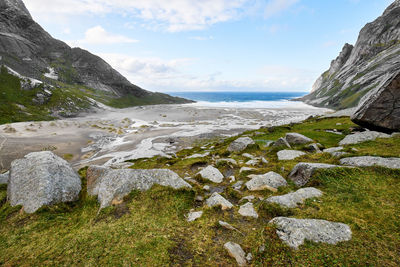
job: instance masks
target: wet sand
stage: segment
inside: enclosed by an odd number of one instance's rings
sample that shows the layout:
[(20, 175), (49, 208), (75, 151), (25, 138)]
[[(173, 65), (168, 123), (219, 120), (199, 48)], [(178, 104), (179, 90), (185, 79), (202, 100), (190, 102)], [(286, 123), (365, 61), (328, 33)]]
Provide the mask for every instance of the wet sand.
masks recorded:
[(258, 129), (264, 126), (272, 126), (301, 121), (312, 115), (322, 115), (329, 110), (305, 106), (268, 109), (226, 108), (203, 107), (196, 105), (163, 105), (139, 107), (118, 110), (112, 109), (100, 111), (83, 117), (46, 122), (30, 122), (16, 123), (0, 126), (0, 171), (8, 170), (12, 160), (23, 157), (27, 153), (37, 151), (50, 150), (60, 156), (68, 159), (76, 169), (91, 164), (104, 164), (109, 166), (124, 162), (126, 160), (160, 155), (164, 156), (173, 155), (176, 151), (189, 146), (198, 140), (232, 136), (247, 130)]

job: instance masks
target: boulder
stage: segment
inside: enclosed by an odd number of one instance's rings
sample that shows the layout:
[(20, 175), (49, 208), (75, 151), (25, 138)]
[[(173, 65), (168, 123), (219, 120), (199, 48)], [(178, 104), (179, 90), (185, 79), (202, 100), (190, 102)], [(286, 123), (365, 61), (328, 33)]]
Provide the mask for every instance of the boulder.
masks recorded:
[(203, 212), (204, 211), (200, 211), (196, 212), (192, 211), (186, 215), (186, 216), (188, 222), (192, 222), (196, 220), (202, 216)]
[(41, 207), (45, 205), (50, 205), (65, 202), (70, 202), (78, 199), (81, 188), (81, 180), (78, 175), (65, 160), (48, 151), (34, 152), (27, 155), (21, 159), (14, 160), (11, 164), (7, 193), (11, 206), (22, 205), (26, 213), (33, 213)]
[(206, 200), (206, 205), (209, 207), (221, 206), (221, 209), (224, 210), (231, 209), (233, 206), (233, 204), (231, 203), (223, 197), (218, 193), (217, 194), (216, 192), (212, 194), (210, 198)]
[(393, 169), (400, 169), (400, 158), (387, 158), (377, 157), (367, 156), (363, 156), (361, 157), (356, 157), (344, 158), (340, 160), (340, 163), (344, 165), (362, 167), (379, 166), (388, 168)]
[(224, 247), (228, 252), (231, 257), (235, 258), (236, 261), (239, 266), (244, 266), (247, 264), (246, 259), (246, 255), (241, 246), (233, 242), (228, 242), (224, 244)]
[(238, 213), (239, 211), (239, 214), (245, 217), (259, 218), (258, 217), (258, 215), (254, 208), (253, 204), (250, 202), (248, 202), (240, 207)]
[(230, 158), (227, 158), (223, 159), (218, 159), (216, 162), (217, 166), (219, 164), (225, 163), (230, 164), (234, 166), (237, 166), (238, 165), (236, 160)]
[(391, 132), (400, 130), (400, 71), (394, 73), (383, 75), (381, 75), (387, 78), (381, 83), (371, 92), (362, 99), (355, 114), (351, 117), (352, 121), (360, 125), (369, 129)]
[(304, 203), (305, 200), (311, 198), (321, 197), (323, 193), (319, 190), (315, 188), (310, 187), (308, 188), (304, 188), (300, 189), (295, 192), (294, 192), (279, 196), (275, 196), (269, 197), (269, 198), (265, 200), (270, 203), (275, 203), (288, 208), (295, 208), (300, 204)]
[(256, 159), (256, 157), (248, 153), (245, 153), (241, 155), (244, 157), (250, 159)]
[(361, 143), (363, 142), (376, 140), (378, 138), (390, 138), (391, 136), (387, 134), (379, 132), (373, 131), (366, 131), (364, 132), (359, 132), (349, 135), (348, 135), (342, 140), (339, 143), (340, 146), (355, 144)]
[(232, 142), (228, 147), (228, 151), (231, 152), (240, 152), (244, 150), (250, 145), (251, 145), (255, 144), (254, 140), (248, 137), (241, 137)]
[(307, 154), (301, 151), (293, 150), (282, 150), (277, 153), (278, 159), (279, 160), (293, 160), (301, 156), (305, 155)]
[(122, 201), (124, 196), (128, 195), (131, 191), (136, 190), (145, 191), (150, 189), (153, 185), (157, 184), (162, 186), (171, 187), (175, 189), (191, 188), (191, 185), (186, 182), (173, 171), (166, 169), (112, 169), (96, 166), (90, 166), (87, 171), (87, 189), (89, 195), (97, 195), (100, 204), (100, 208), (108, 207), (114, 203), (118, 203)]
[(297, 145), (306, 144), (314, 142), (313, 140), (301, 134), (297, 133), (287, 133), (285, 137), (286, 141), (291, 145)]
[(297, 164), (290, 173), (288, 178), (292, 180), (297, 186), (304, 186), (310, 179), (318, 169), (324, 169), (340, 167), (340, 166), (328, 164), (316, 163), (306, 163), (302, 162), (302, 163)]
[(211, 166), (208, 166), (199, 172), (198, 175), (204, 179), (210, 180), (211, 181), (215, 183), (220, 183), (222, 182), (224, 177), (221, 172), (217, 169)]
[(258, 159), (253, 159), (248, 161), (245, 163), (245, 164), (249, 166), (255, 166), (259, 164), (260, 162), (260, 160)]
[(0, 185), (3, 184), (8, 184), (9, 180), (9, 171), (6, 172), (2, 174), (0, 174)]
[(276, 231), (280, 239), (290, 247), (296, 249), (307, 240), (319, 243), (337, 244), (339, 242), (351, 240), (352, 233), (350, 228), (347, 224), (325, 221), (327, 220), (305, 219), (300, 219), (281, 217), (276, 217), (270, 221), (270, 224), (274, 224), (276, 227)]
[(279, 138), (275, 143), (274, 141), (273, 147), (282, 147), (280, 146), (291, 148), (290, 144), (289, 144), (285, 138)]
[(283, 186), (287, 186), (287, 183), (285, 179), (280, 175), (276, 173), (271, 171), (263, 175), (251, 175), (247, 176), (252, 179), (245, 184), (248, 190), (253, 191), (258, 191), (267, 189), (276, 192), (279, 187)]

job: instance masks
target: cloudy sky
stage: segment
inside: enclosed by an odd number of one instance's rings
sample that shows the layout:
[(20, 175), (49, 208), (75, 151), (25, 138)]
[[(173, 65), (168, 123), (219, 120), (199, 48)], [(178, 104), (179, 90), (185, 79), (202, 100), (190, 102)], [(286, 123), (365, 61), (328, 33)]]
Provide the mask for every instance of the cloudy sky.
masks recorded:
[(55, 37), (66, 42), (72, 46), (84, 48), (103, 58), (132, 82), (148, 90), (169, 92), (190, 91), (309, 91), (318, 76), (329, 67), (330, 61), (337, 56), (345, 42), (355, 43), (359, 30), (367, 23), (379, 16), (392, 1), (388, 0), (24, 0), (34, 19)]

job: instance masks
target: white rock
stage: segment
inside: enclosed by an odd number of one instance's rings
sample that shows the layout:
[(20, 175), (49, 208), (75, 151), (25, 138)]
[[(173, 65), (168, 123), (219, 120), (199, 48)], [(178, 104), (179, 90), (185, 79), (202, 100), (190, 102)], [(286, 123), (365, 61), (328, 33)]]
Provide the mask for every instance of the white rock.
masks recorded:
[(250, 202), (247, 203), (241, 206), (238, 212), (239, 212), (239, 214), (245, 217), (259, 218), (258, 217), (258, 215), (254, 208), (253, 204)]
[(345, 145), (356, 144), (361, 143), (367, 141), (372, 141), (377, 139), (378, 138), (390, 138), (391, 136), (387, 134), (374, 131), (366, 131), (364, 132), (359, 132), (354, 134), (348, 135), (338, 144), (341, 146)]
[(232, 203), (231, 203), (219, 194), (215, 192), (215, 193), (212, 194), (210, 198), (206, 200), (206, 203), (208, 207), (221, 206), (221, 209), (224, 210), (230, 209), (233, 207)]
[(267, 189), (276, 192), (279, 187), (283, 186), (287, 186), (287, 183), (285, 179), (280, 175), (274, 172), (269, 172), (263, 175), (251, 175), (247, 176), (252, 179), (246, 183), (246, 186), (248, 190), (253, 191), (258, 191)]
[(362, 157), (353, 157), (341, 159), (340, 162), (341, 164), (346, 165), (361, 167), (366, 167), (377, 166), (384, 167), (392, 169), (400, 169), (400, 158), (386, 158), (378, 157), (364, 156)]
[(236, 161), (236, 160), (229, 158), (225, 158), (223, 159), (219, 159), (215, 162), (217, 163), (215, 164), (226, 163), (236, 166), (238, 165)]
[(255, 171), (256, 169), (255, 168), (247, 167), (242, 167), (239, 172), (241, 173), (246, 172)]
[(279, 160), (292, 160), (296, 159), (296, 158), (307, 154), (301, 151), (291, 150), (282, 150), (277, 153), (278, 159)]
[(247, 158), (250, 159), (255, 159), (256, 157), (248, 153), (244, 153), (243, 155), (242, 153), (242, 156)]
[(222, 182), (224, 177), (221, 172), (217, 169), (211, 166), (208, 166), (199, 172), (198, 175), (199, 175), (204, 179), (210, 180), (211, 181), (215, 183), (220, 183)]
[(220, 226), (226, 229), (230, 230), (234, 230), (238, 231), (237, 229), (228, 223), (220, 220), (219, 223)]
[(247, 137), (242, 137), (240, 138), (239, 138), (234, 141), (229, 145), (228, 150), (230, 152), (239, 152), (244, 150), (250, 145), (256, 144), (255, 143), (251, 138)]
[(246, 256), (244, 251), (243, 250), (240, 245), (237, 244), (232, 242), (228, 242), (224, 244), (225, 249), (226, 249), (231, 257), (235, 258), (236, 261), (239, 266), (245, 266), (247, 263), (245, 257)]
[(187, 216), (187, 220), (188, 222), (192, 222), (196, 220), (202, 216), (203, 212), (204, 211), (199, 211), (197, 212), (191, 212), (188, 214), (187, 214), (186, 218)]
[(300, 189), (295, 192), (294, 192), (279, 196), (275, 196), (269, 197), (266, 201), (271, 203), (275, 203), (288, 208), (295, 208), (300, 204), (304, 203), (305, 200), (310, 198), (321, 197), (323, 193), (319, 190), (315, 188), (309, 187), (311, 188), (304, 188)]

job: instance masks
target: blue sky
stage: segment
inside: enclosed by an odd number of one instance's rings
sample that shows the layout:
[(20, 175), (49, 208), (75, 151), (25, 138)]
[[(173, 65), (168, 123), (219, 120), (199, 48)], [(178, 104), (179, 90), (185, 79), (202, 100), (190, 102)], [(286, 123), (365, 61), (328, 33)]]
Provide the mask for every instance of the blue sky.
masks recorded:
[(367, 23), (379, 16), (392, 1), (388, 0), (24, 0), (25, 4), (36, 21), (55, 37), (75, 47), (81, 47), (103, 58), (132, 82), (148, 90), (170, 92), (187, 91), (310, 91), (312, 84), (338, 54), (346, 42), (354, 44), (361, 28)]

